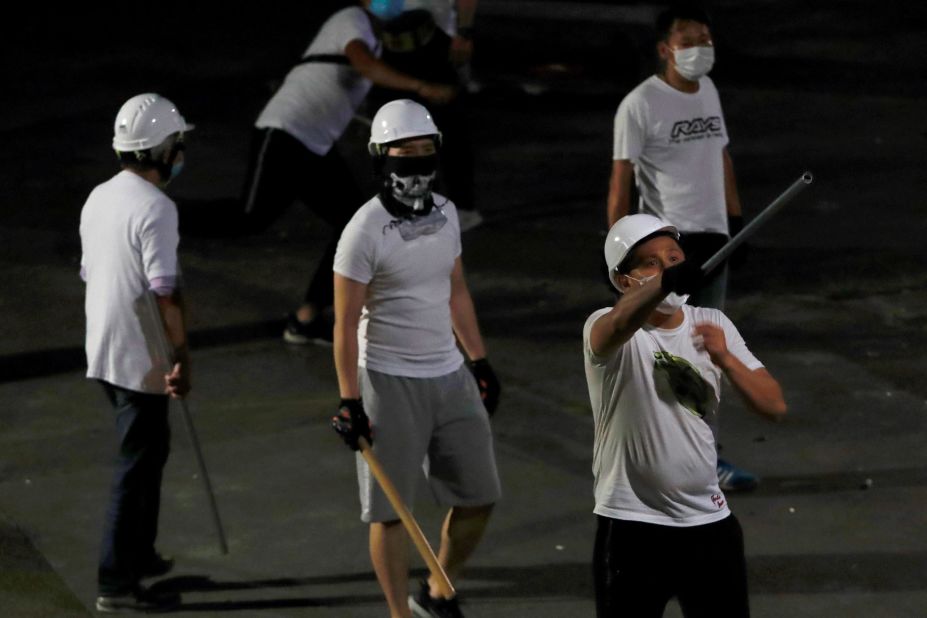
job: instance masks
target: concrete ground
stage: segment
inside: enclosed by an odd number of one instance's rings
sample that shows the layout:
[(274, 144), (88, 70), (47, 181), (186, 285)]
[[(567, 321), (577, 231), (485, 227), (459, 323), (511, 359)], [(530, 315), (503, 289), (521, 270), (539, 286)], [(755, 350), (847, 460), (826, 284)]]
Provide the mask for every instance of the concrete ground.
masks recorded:
[[(748, 263), (732, 274), (728, 311), (751, 347), (783, 384), (791, 415), (775, 426), (748, 415), (731, 391), (725, 394), (722, 430), (725, 456), (764, 478), (756, 493), (728, 496), (745, 530), (753, 616), (927, 616), (927, 453), (927, 410), (924, 247), (925, 70), (921, 65), (924, 9), (901, 2), (864, 3), (714, 2), (719, 62), (714, 75), (722, 94), (742, 197), (749, 220), (807, 168), (816, 182), (753, 239)], [(266, 81), (283, 73), (322, 11), (321, 4), (286, 23), (251, 15), (226, 16), (220, 24), (202, 7), (167, 32), (143, 22), (133, 43), (118, 41), (116, 17), (21, 26), (20, 62), (9, 67), (16, 89), (0, 126), (6, 147), (0, 154), (5, 204), (0, 214), (0, 257), (6, 290), (0, 305), (0, 616), (80, 616), (92, 613), (97, 550), (113, 450), (111, 415), (97, 386), (83, 379), (83, 319), (76, 218), (88, 191), (115, 170), (108, 146), (112, 115), (125, 98), (150, 89), (172, 97), (198, 129), (191, 136), (187, 170), (170, 190), (190, 217), (200, 205), (235, 196), (243, 179), (251, 123), (267, 96)], [(464, 236), (464, 260), (491, 358), (506, 390), (493, 422), (505, 496), (459, 587), (467, 616), (592, 616), (591, 422), (580, 354), (580, 326), (591, 311), (612, 302), (599, 265), (612, 116), (624, 92), (646, 73), (647, 36), (653, 5), (499, 0), (485, 5), (473, 69), (485, 88), (472, 98), (472, 137), (478, 149), (476, 190), (487, 223)], [(177, 558), (177, 569), (156, 584), (183, 592), (182, 616), (382, 616), (386, 611), (367, 559), (365, 526), (359, 521), (352, 456), (326, 425), (338, 397), (330, 349), (286, 347), (279, 339), (283, 316), (297, 301), (330, 231), (296, 205), (270, 231), (241, 240), (185, 235), (181, 252), (192, 315), (195, 389), (190, 402), (227, 532), (231, 552), (220, 556), (188, 437), (175, 410), (174, 448), (164, 479), (160, 548)], [(357, 122), (340, 143), (364, 184), (363, 125)], [(434, 543), (442, 514), (423, 494), (415, 513)]]

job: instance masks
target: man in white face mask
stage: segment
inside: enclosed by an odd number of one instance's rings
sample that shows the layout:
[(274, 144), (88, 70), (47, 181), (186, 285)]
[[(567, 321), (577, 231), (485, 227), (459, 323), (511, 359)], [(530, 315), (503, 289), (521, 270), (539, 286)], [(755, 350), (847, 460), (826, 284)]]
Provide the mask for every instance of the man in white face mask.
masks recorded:
[[(680, 243), (691, 261), (702, 264), (743, 227), (740, 202), (730, 156), (727, 149), (729, 138), (717, 90), (708, 75), (714, 65), (715, 55), (709, 18), (702, 10), (689, 6), (676, 6), (661, 13), (656, 22), (658, 72), (637, 86), (620, 104), (614, 122), (613, 167), (608, 195), (607, 216), (609, 226), (632, 211), (631, 196), (635, 184), (639, 198), (637, 212), (652, 214), (674, 225), (681, 233)], [(717, 270), (689, 300), (691, 305), (723, 309), (726, 290), (727, 268)], [(719, 466), (723, 488), (728, 491), (749, 490), (757, 485), (759, 479), (721, 459)]]
[[(637, 210), (655, 215), (675, 225), (681, 231), (683, 248), (700, 263), (712, 255), (741, 224), (741, 207), (727, 145), (729, 140), (717, 90), (708, 75), (716, 60), (708, 16), (703, 11), (690, 7), (674, 7), (660, 14), (656, 23), (658, 71), (628, 94), (619, 106), (614, 123), (613, 169), (608, 197), (607, 216), (609, 225), (631, 212), (632, 185), (636, 184), (640, 199)], [(723, 308), (726, 275), (722, 272), (691, 300), (695, 305)]]
[(669, 598), (676, 595), (686, 616), (718, 615), (733, 618), (749, 616), (742, 530), (728, 506), (716, 472), (716, 448), (709, 422), (718, 410), (722, 377), (726, 377), (752, 411), (774, 420), (787, 412), (780, 386), (749, 349), (733, 324), (720, 310), (687, 306), (686, 296), (697, 291), (702, 281), (701, 269), (681, 249), (676, 228), (651, 215), (639, 214), (623, 217), (609, 230), (604, 249), (610, 281), (623, 294), (613, 307), (600, 309), (587, 318), (583, 332), (585, 370), (595, 425), (593, 462), (595, 507), (598, 528), (593, 551), (597, 616), (660, 616)]

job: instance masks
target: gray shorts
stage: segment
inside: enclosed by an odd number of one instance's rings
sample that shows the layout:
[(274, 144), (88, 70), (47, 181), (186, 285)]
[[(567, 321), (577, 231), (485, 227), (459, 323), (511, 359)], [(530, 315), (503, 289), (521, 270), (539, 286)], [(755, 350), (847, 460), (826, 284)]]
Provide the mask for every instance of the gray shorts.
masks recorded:
[[(390, 375), (359, 367), (359, 382), (365, 410), (370, 418), (373, 435), (373, 451), (401, 495), (406, 506), (412, 510), (417, 487), (424, 475), (436, 501), (444, 506), (481, 506), (495, 503), (501, 497), (501, 488), (496, 466), (490, 423), (473, 376), (464, 364), (457, 371), (434, 378), (413, 378)], [(398, 517), (362, 457), (357, 454), (357, 469), (363, 522), (395, 521)]]

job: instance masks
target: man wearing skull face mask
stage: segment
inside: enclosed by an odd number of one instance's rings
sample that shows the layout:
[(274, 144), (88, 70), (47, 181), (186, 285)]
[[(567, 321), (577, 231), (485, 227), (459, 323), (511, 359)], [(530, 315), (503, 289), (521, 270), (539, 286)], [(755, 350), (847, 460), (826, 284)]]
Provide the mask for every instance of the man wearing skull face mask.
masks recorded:
[(597, 613), (600, 618), (619, 616), (661, 616), (670, 597), (677, 596), (685, 616), (749, 616), (743, 534), (719, 485), (714, 438), (709, 423), (719, 406), (722, 378), (727, 379), (752, 411), (775, 421), (786, 413), (781, 387), (748, 348), (734, 325), (719, 309), (686, 306), (686, 296), (697, 291), (702, 282), (701, 270), (681, 249), (676, 228), (649, 214), (623, 216), (609, 231), (604, 248), (610, 282), (622, 294), (615, 306), (598, 310), (588, 317), (583, 330), (584, 362), (596, 433), (593, 458), (595, 508), (598, 526), (593, 557)]
[[(715, 56), (709, 19), (706, 13), (693, 5), (677, 5), (661, 13), (656, 23), (659, 70), (628, 94), (619, 106), (614, 123), (613, 165), (607, 204), (607, 219), (610, 226), (631, 211), (632, 184), (640, 196), (638, 211), (654, 215), (676, 226), (680, 233), (680, 242), (690, 260), (702, 264), (743, 227), (741, 206), (727, 144), (729, 140), (718, 93), (708, 74), (713, 66)], [(689, 300), (690, 305), (723, 309), (726, 291), (727, 266), (718, 269)], [(726, 491), (752, 490), (759, 483), (756, 476), (722, 459), (718, 463), (723, 487)], [(732, 261), (736, 263), (743, 254), (738, 250)]]
[[(462, 268), (459, 224), (454, 203), (432, 192), (441, 136), (426, 108), (405, 98), (385, 104), (372, 121), (370, 148), (381, 191), (355, 213), (339, 240), (334, 263), (335, 316), (334, 349), (341, 401), (331, 424), (353, 450), (358, 450), (358, 437), (366, 437), (407, 505), (412, 505), (423, 465), (434, 497), (450, 509), (444, 523), (438, 559), (453, 580), (478, 543), (501, 492), (488, 417), (495, 410), (501, 389), (488, 361)], [(396, 514), (359, 455), (357, 461), (362, 520), (370, 524), (371, 559), (392, 616), (461, 616), (456, 599), (437, 599), (435, 582), (424, 581), (408, 601), (408, 540)], [(456, 341), (470, 359), (468, 369)]]

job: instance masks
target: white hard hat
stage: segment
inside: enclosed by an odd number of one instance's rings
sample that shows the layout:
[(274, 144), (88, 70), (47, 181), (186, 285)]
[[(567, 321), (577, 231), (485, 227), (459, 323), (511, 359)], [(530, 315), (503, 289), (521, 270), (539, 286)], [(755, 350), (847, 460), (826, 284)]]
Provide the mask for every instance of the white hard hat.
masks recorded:
[(635, 247), (644, 239), (658, 232), (664, 232), (679, 240), (678, 230), (673, 226), (652, 215), (646, 214), (635, 214), (623, 217), (614, 224), (609, 231), (604, 246), (604, 254), (610, 280), (615, 288), (621, 291), (615, 279), (615, 275), (621, 265)]
[(440, 142), (441, 134), (427, 109), (417, 102), (407, 99), (399, 99), (387, 103), (378, 110), (373, 119), (371, 127), (371, 133), (368, 149), (371, 155), (383, 154), (383, 145), (401, 140), (419, 137), (434, 137)]
[(171, 134), (190, 131), (195, 127), (187, 123), (171, 101), (155, 93), (144, 93), (131, 98), (120, 108), (115, 121), (114, 128), (113, 149), (124, 152), (147, 150), (157, 146), (166, 140)]

